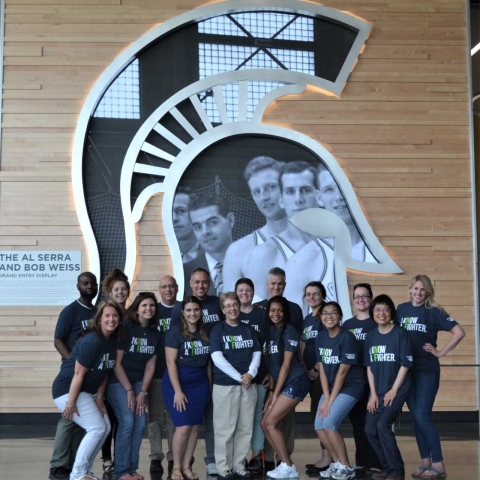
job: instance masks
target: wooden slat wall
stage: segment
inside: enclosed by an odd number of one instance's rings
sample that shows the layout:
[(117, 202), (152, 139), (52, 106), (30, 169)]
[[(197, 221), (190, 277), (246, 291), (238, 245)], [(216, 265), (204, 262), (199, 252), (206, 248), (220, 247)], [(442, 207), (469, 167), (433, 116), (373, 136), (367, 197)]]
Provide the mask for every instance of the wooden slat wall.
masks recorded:
[[(349, 275), (349, 282), (370, 281), (377, 292), (389, 293), (398, 302), (405, 301), (409, 278), (417, 273), (427, 273), (434, 280), (439, 299), (466, 330), (468, 336), (454, 353), (443, 359), (442, 383), (436, 404), (436, 410), (477, 410), (476, 379), (474, 367), (447, 367), (475, 363), (473, 258), (466, 35), (465, 0), (408, 0), (400, 2), (385, 0), (326, 0), (325, 5), (360, 16), (373, 24), (373, 31), (340, 99), (323, 95), (312, 87), (302, 95), (285, 97), (268, 108), (264, 122), (296, 129), (325, 145), (339, 161), (352, 183), (368, 220), (388, 252), (406, 273), (400, 276)], [(82, 249), (85, 270), (88, 266), (84, 242), (74, 207), (70, 178), (71, 154), (74, 130), (83, 101), (97, 78), (117, 54), (153, 26), (204, 3), (198, 0), (145, 0), (6, 0), (5, 67), (3, 94), (3, 137), (0, 179), (0, 249)], [(53, 331), (60, 308), (48, 307), (3, 307), (0, 314), (0, 367), (0, 393), (0, 412), (55, 412), (50, 393), (51, 383), (58, 370), (59, 357), (53, 346)], [(161, 225), (161, 195), (152, 199), (138, 228), (139, 250), (134, 290), (155, 290), (159, 277), (173, 271)], [(442, 345), (449, 335), (440, 335)]]

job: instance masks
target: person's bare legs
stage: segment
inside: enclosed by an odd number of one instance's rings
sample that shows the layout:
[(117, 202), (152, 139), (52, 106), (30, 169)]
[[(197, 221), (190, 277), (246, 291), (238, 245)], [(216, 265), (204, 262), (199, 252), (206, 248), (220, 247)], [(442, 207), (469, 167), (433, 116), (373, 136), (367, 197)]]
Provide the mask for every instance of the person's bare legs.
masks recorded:
[(172, 442), (173, 456), (173, 462), (174, 462), (172, 474), (172, 480), (182, 480), (183, 478), (181, 471), (182, 461), (185, 455), (189, 438), (192, 430), (191, 424), (186, 426), (176, 427)]
[(191, 470), (191, 462), (196, 447), (198, 436), (198, 425), (193, 425), (190, 432), (187, 443), (185, 451), (183, 456), (182, 467), (182, 472), (186, 474), (186, 477), (191, 479), (198, 478)]
[(285, 463), (290, 467), (293, 463), (288, 453), (285, 440), (281, 431), (277, 426), (280, 421), (291, 411), (298, 405), (299, 401), (288, 397), (284, 395), (279, 395), (272, 408), (264, 416), (262, 420), (262, 427), (266, 435), (268, 440), (278, 456), (280, 457), (281, 461)]
[(326, 431), (323, 429), (318, 429), (320, 430), (316, 430), (317, 435), (320, 441), (323, 445), (327, 451), (329, 456), (333, 459), (337, 459), (334, 461), (337, 461), (339, 457), (334, 447), (329, 440), (328, 436), (326, 435)]
[(349, 460), (347, 452), (345, 443), (343, 438), (339, 432), (335, 430), (325, 429), (324, 431), (328, 441), (337, 455), (335, 455), (344, 466), (350, 466)]

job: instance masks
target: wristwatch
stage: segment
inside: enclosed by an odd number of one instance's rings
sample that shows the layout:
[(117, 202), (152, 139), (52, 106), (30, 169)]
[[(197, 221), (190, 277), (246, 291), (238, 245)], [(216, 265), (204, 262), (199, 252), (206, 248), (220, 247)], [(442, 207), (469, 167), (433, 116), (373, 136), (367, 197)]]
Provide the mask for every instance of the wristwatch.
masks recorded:
[(148, 392), (142, 389), (142, 390), (139, 391), (142, 392), (143, 392), (146, 398), (147, 395), (148, 397)]

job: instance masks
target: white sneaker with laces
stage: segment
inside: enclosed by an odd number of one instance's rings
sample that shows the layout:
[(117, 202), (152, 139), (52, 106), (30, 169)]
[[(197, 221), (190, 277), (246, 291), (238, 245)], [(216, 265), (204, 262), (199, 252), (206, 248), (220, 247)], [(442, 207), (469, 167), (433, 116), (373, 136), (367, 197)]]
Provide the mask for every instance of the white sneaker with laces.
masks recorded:
[(215, 463), (211, 463), (206, 466), (206, 471), (207, 475), (211, 475), (213, 476), (218, 475), (217, 469)]
[(280, 479), (286, 478), (286, 469), (288, 469), (289, 468), (287, 464), (283, 462), (281, 462), (274, 470), (267, 472), (267, 476), (270, 478), (282, 478)]
[(339, 466), (341, 466), (341, 464), (338, 460), (337, 462), (333, 463), (330, 464), (327, 470), (320, 472), (320, 478), (330, 478), (336, 471)]
[(285, 476), (282, 478), (299, 478), (299, 474), (296, 468), (295, 464), (291, 464), (293, 465), (291, 466), (286, 465), (286, 469), (285, 467), (284, 472)]
[(356, 477), (356, 473), (354, 468), (350, 466), (346, 466), (340, 463), (336, 471), (332, 474), (332, 478), (336, 480), (351, 480), (355, 478)]

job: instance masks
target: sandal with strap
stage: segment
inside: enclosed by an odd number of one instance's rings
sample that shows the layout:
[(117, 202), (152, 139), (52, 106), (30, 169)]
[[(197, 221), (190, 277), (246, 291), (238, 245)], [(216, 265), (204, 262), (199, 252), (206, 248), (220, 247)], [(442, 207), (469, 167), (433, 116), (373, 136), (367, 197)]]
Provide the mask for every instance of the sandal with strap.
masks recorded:
[[(429, 469), (430, 468), (423, 465), (422, 465), (418, 467), (415, 472), (414, 471), (411, 475), (412, 478), (421, 478), (421, 476), (425, 471)], [(418, 472), (420, 473), (417, 473)]]
[[(184, 468), (186, 469), (182, 469), (181, 471), (185, 479), (190, 480), (199, 480), (199, 479), (198, 475), (194, 473), (191, 469), (192, 468)], [(191, 473), (188, 473), (189, 472)]]
[[(442, 479), (442, 480), (447, 478), (447, 476), (446, 472), (441, 472), (437, 469), (434, 467), (430, 467), (421, 474), (419, 478), (424, 479), (433, 479), (437, 480)], [(433, 475), (424, 475), (429, 472), (433, 472), (435, 474)]]
[(110, 465), (102, 465), (103, 467), (103, 480), (114, 480), (114, 467), (113, 463)]
[(172, 470), (171, 477), (170, 475), (171, 480), (184, 480), (184, 479), (181, 468), (179, 467), (174, 467)]

